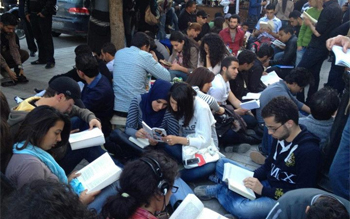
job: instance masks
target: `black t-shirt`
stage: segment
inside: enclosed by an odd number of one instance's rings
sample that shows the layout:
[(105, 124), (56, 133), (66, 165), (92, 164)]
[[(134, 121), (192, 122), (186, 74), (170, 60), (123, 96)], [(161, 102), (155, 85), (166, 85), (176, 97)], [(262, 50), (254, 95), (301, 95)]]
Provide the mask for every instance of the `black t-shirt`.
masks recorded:
[(203, 24), (200, 34), (194, 39), (197, 41), (201, 40), (202, 37), (206, 34), (210, 32), (210, 27), (208, 23), (204, 23), (206, 24)]
[(188, 22), (195, 22), (196, 20), (196, 16), (193, 14), (189, 14), (185, 9), (181, 11), (179, 16), (178, 23), (178, 24), (180, 31), (184, 31), (187, 30), (188, 24)]

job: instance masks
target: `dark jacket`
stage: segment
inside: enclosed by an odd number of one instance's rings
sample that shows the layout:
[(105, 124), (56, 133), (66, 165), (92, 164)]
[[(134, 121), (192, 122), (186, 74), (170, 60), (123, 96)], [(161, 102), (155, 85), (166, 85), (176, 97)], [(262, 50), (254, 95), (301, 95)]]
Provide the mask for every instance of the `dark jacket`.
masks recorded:
[(343, 14), (339, 5), (338, 1), (334, 0), (327, 1), (329, 2), (324, 3), (323, 9), (320, 15), (317, 23), (316, 28), (317, 32), (321, 35), (317, 38), (313, 33), (311, 40), (309, 44), (309, 47), (317, 48), (326, 50), (326, 40), (330, 37), (330, 33), (341, 24)]
[(271, 187), (263, 187), (262, 192), (262, 196), (264, 196), (276, 199), (280, 198), (285, 192), (299, 188), (311, 188), (316, 186), (317, 177), (321, 161), (321, 154), (319, 146), (319, 139), (305, 128), (305, 126), (300, 125), (301, 131), (294, 139), (291, 143), (290, 147), (288, 148), (288, 142), (283, 141), (288, 150), (282, 152), (281, 142), (273, 139), (271, 151), (264, 164), (254, 171), (254, 176), (260, 181), (267, 180)]
[(278, 60), (270, 60), (269, 64), (271, 65), (269, 66), (277, 65), (281, 65), (294, 66), (295, 64), (296, 55), (297, 47), (297, 37), (293, 34), (286, 44), (286, 46), (282, 58)]
[(247, 88), (249, 92), (258, 93), (264, 90), (267, 87), (262, 83), (261, 79), (260, 81), (263, 71), (264, 73), (264, 68), (262, 63), (257, 59), (254, 62), (253, 66), (251, 68), (247, 73), (246, 78)]
[(56, 7), (56, 1), (54, 0), (25, 0), (25, 2), (24, 11), (26, 15), (32, 13), (37, 13), (41, 12), (44, 16), (51, 16), (56, 14), (56, 10), (55, 5)]
[(185, 10), (187, 9), (185, 9), (181, 11), (178, 19), (178, 25), (180, 30), (183, 31), (187, 30), (188, 24), (188, 22), (196, 22), (196, 15), (192, 14), (190, 14)]

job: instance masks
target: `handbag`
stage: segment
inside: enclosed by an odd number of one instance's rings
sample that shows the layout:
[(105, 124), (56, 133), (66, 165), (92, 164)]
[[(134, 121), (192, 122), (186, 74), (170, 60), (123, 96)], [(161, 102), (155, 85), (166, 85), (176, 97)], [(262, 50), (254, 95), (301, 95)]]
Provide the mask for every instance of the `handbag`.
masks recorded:
[(209, 147), (199, 149), (195, 146), (191, 146), (191, 145), (187, 146), (183, 145), (182, 148), (182, 156), (184, 168), (189, 169), (196, 168), (194, 167), (199, 167), (211, 162), (215, 162), (221, 158), (222, 157), (224, 157), (224, 155), (220, 153), (218, 149), (215, 145), (213, 139), (211, 139), (211, 143)]
[(159, 23), (159, 18), (156, 17), (151, 11), (150, 6), (147, 6), (145, 13), (145, 22), (150, 25), (155, 25)]
[(214, 117), (216, 121), (216, 131), (218, 136), (221, 137), (230, 129), (234, 130), (236, 132), (240, 131), (238, 130), (242, 130), (245, 132), (247, 126), (241, 116), (234, 112), (234, 110), (232, 106), (228, 105), (222, 105), (221, 107), (225, 108), (225, 113), (221, 115), (215, 114)]

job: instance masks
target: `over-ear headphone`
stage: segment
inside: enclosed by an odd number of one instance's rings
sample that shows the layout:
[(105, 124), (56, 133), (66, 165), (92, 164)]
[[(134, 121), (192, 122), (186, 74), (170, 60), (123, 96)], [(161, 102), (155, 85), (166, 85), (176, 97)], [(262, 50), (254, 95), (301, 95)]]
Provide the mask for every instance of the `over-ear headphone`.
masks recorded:
[[(147, 164), (152, 170), (157, 178), (158, 182), (159, 182), (157, 187), (160, 192), (163, 196), (165, 196), (170, 188), (170, 184), (163, 178), (163, 174), (160, 165), (154, 158), (150, 157), (144, 157), (139, 160), (141, 160)], [(155, 166), (152, 164), (153, 162), (155, 165)]]

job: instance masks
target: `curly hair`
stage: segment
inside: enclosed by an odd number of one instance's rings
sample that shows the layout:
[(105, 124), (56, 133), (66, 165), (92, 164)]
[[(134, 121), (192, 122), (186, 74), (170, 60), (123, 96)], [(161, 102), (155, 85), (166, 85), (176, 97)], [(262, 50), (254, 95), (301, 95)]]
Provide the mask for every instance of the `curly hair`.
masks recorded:
[(204, 45), (206, 44), (209, 48), (210, 58), (211, 65), (214, 67), (215, 66), (219, 63), (227, 56), (229, 56), (229, 54), (226, 48), (224, 43), (219, 35), (215, 33), (210, 33), (205, 35), (202, 39), (202, 41), (200, 47), (200, 61), (204, 63), (204, 66), (206, 66), (206, 55), (207, 55), (204, 49)]
[(43, 180), (36, 180), (25, 185), (20, 189), (14, 192), (5, 199), (1, 208), (1, 217), (4, 219), (18, 218), (27, 219), (33, 218), (38, 219), (96, 219), (98, 218), (96, 212), (88, 210), (84, 204), (80, 202), (79, 198), (68, 185), (62, 183)]

